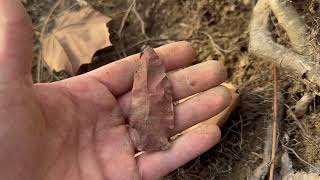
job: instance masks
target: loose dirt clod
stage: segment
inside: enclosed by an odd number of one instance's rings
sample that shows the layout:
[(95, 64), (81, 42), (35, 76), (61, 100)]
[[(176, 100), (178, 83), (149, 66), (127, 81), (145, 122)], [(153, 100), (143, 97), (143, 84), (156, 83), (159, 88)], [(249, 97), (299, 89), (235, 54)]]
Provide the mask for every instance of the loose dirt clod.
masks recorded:
[(169, 80), (166, 75), (164, 66), (159, 57), (153, 49), (147, 46), (142, 53), (137, 70), (134, 76), (134, 80), (132, 92), (132, 99), (131, 110), (129, 120), (129, 132), (132, 140), (136, 148), (141, 151), (148, 151), (167, 150), (170, 144), (168, 140), (170, 130), (174, 128), (174, 118), (172, 92), (172, 88)]

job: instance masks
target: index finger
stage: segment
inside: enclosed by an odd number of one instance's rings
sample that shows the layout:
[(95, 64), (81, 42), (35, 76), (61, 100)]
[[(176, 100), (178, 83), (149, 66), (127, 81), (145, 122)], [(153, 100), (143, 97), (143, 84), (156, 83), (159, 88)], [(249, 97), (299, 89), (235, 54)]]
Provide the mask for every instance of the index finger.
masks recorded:
[[(125, 58), (121, 60), (112, 63), (90, 72), (87, 75), (102, 83), (116, 96), (122, 95), (128, 91), (132, 88), (134, 71), (135, 73), (137, 66), (137, 61), (139, 58), (139, 53)], [(182, 41), (181, 42), (177, 42), (166, 45), (160, 47), (155, 49), (161, 60), (162, 60), (167, 71), (169, 71), (187, 66), (187, 65), (191, 64), (196, 54), (190, 43)]]
[(27, 79), (29, 83), (32, 83), (31, 76), (32, 47), (32, 35), (33, 37), (31, 21), (26, 11), (23, 6), (19, 0), (0, 0), (0, 83), (16, 82), (18, 80), (22, 80), (23, 82)]

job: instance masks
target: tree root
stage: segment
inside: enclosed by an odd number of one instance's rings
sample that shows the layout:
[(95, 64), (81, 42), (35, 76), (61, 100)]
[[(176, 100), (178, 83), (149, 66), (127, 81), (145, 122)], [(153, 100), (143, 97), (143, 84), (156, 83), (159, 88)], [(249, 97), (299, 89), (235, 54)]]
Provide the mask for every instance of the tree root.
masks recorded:
[[(299, 16), (291, 4), (285, 0), (259, 0), (254, 8), (250, 25), (250, 39), (249, 52), (264, 60), (270, 61), (276, 64), (278, 67), (286, 69), (298, 76), (305, 82), (312, 83), (320, 87), (320, 67), (315, 63), (314, 59), (315, 57), (311, 47), (313, 45), (308, 40), (308, 36), (306, 28)], [(291, 50), (273, 41), (270, 29), (270, 18), (271, 10), (278, 20), (279, 23), (287, 33), (289, 37), (292, 48)]]
[(253, 180), (258, 180), (265, 179), (269, 171), (271, 161), (272, 147), (272, 123), (270, 120), (269, 123), (267, 130), (267, 134), (264, 146), (263, 158), (263, 162), (254, 170), (253, 175), (248, 179)]

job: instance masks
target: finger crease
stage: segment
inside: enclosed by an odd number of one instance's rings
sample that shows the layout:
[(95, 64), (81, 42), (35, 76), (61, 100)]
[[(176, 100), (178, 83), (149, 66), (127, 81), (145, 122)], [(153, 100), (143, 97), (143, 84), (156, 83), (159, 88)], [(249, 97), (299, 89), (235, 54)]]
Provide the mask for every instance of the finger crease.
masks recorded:
[(186, 73), (185, 76), (187, 84), (187, 88), (190, 94), (193, 94), (195, 92), (195, 88), (194, 88), (196, 84), (193, 80), (192, 82)]

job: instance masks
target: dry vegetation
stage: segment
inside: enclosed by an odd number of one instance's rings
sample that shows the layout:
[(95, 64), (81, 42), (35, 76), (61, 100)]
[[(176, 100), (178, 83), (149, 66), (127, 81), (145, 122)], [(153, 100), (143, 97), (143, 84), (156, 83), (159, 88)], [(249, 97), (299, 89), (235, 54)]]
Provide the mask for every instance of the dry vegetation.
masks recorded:
[[(289, 27), (284, 24), (287, 20), (281, 16), (275, 7), (271, 7), (273, 14), (268, 8), (262, 9), (264, 16), (258, 15), (253, 17), (264, 23), (255, 27), (264, 28), (265, 34), (253, 34), (256, 42), (253, 51), (258, 57), (249, 54), (249, 26), (252, 13), (261, 13), (259, 7), (252, 11), (256, 4), (255, 0), (160, 0), (141, 0), (136, 2), (136, 6), (130, 8), (131, 1), (121, 0), (93, 0), (87, 1), (102, 13), (109, 16), (113, 19), (108, 25), (111, 32), (111, 40), (114, 46), (102, 50), (96, 53), (92, 63), (82, 66), (79, 73), (84, 73), (91, 70), (130, 54), (138, 52), (143, 45), (149, 45), (154, 47), (177, 40), (186, 40), (191, 42), (199, 53), (194, 63), (213, 59), (224, 63), (227, 68), (229, 75), (228, 82), (238, 85), (241, 101), (239, 106), (222, 129), (222, 140), (220, 144), (193, 161), (169, 175), (164, 179), (245, 179), (254, 175), (260, 164), (271, 164), (267, 159), (265, 144), (270, 144), (270, 123), (273, 118), (274, 93), (271, 60), (282, 65), (280, 54), (290, 53), (286, 58), (293, 57), (307, 63), (307, 70), (299, 68), (297, 64), (291, 62), (284, 62), (286, 69), (279, 69), (278, 82), (279, 89), (277, 101), (279, 105), (279, 124), (277, 149), (274, 160), (275, 166), (275, 173), (279, 174), (281, 166), (281, 156), (287, 152), (293, 163), (293, 169), (319, 173), (320, 163), (320, 122), (319, 118), (320, 100), (317, 96), (319, 80), (314, 78), (314, 72), (318, 72), (318, 53), (320, 18), (319, 4), (318, 0), (290, 1), (291, 11), (295, 12), (304, 26), (299, 25), (303, 37), (292, 34)], [(57, 0), (28, 0), (26, 5), (33, 20), (35, 34), (35, 56), (33, 72), (35, 81), (37, 74), (37, 64), (41, 45), (39, 41), (42, 32), (47, 33), (55, 26), (52, 20), (70, 9), (75, 10), (79, 7), (79, 1), (73, 0), (66, 0), (59, 5), (52, 14), (47, 23), (45, 21)], [(41, 68), (42, 72), (41, 81), (46, 82), (60, 80), (70, 76), (64, 72), (52, 72), (43, 64)], [(256, 29), (252, 24), (250, 34)], [(45, 32), (41, 29), (46, 24)], [(270, 24), (262, 24), (269, 21), (270, 19)], [(266, 0), (260, 0), (260, 4)], [(128, 16), (124, 22), (124, 16)], [(265, 46), (269, 44), (277, 46)]]

